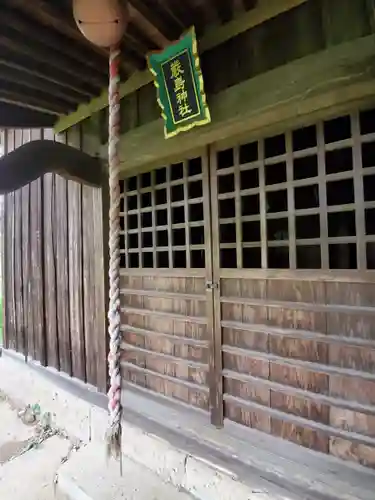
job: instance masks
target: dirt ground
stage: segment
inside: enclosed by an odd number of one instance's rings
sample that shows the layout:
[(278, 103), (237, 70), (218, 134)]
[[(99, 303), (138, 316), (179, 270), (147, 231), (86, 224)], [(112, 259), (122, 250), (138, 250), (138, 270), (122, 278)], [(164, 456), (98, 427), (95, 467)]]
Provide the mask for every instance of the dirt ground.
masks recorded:
[(0, 393), (0, 498), (6, 500), (51, 500), (55, 498), (54, 491), (54, 480), (57, 469), (67, 458), (74, 445), (69, 439), (52, 430), (44, 429), (33, 419), (33, 415), (23, 413), (21, 408), (7, 398), (4, 394)]

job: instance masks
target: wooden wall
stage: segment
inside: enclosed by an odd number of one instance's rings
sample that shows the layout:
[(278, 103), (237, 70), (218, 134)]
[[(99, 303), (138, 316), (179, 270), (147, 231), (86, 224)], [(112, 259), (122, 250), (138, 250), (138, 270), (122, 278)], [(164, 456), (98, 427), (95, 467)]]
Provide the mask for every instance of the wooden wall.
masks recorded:
[(375, 107), (360, 111), (348, 111), (345, 115), (256, 140), (252, 137), (235, 141), (232, 145), (211, 145), (198, 156), (127, 177), (123, 185), (121, 256), (121, 295), (123, 340), (122, 375), (127, 382), (210, 412), (211, 422), (219, 427), (227, 419), (314, 450), (375, 468), (375, 337), (373, 328), (375, 311)]
[[(106, 366), (105, 263), (103, 248), (103, 194), (102, 190), (81, 185), (52, 174), (47, 174), (42, 178), (5, 197), (4, 238), (4, 314), (5, 346), (21, 353), (41, 363), (80, 379), (102, 390), (106, 390)], [(9, 152), (30, 140), (41, 139), (66, 141), (71, 145), (93, 152), (91, 140), (83, 139), (82, 129), (71, 129), (67, 135), (55, 138), (52, 130), (28, 129), (24, 130), (8, 130), (5, 134), (5, 152)]]
[[(307, 2), (234, 37), (226, 42), (205, 52), (201, 56), (202, 71), (209, 104), (211, 97), (233, 86), (310, 55), (371, 34), (375, 32), (375, 24), (370, 0), (308, 0)], [(122, 99), (122, 112), (121, 131), (125, 137), (128, 132), (160, 119), (160, 109), (156, 99), (154, 83), (150, 83)], [(107, 141), (107, 108), (96, 114), (99, 125), (102, 144)], [(275, 82), (275, 93), (279, 92), (282, 82)], [(337, 16), (340, 11), (343, 15)]]

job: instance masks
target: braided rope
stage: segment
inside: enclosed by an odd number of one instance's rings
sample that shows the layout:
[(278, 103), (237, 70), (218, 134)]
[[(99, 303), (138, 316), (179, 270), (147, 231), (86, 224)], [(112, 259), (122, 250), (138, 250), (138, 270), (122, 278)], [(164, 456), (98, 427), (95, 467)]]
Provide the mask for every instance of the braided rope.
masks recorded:
[(119, 150), (120, 128), (120, 101), (119, 90), (120, 78), (119, 74), (120, 52), (117, 48), (112, 48), (110, 52), (109, 71), (110, 69), (109, 88), (109, 180), (110, 199), (109, 222), (109, 309), (108, 313), (110, 342), (108, 360), (109, 367), (110, 385), (108, 396), (108, 405), (110, 417), (110, 422), (107, 434), (107, 453), (117, 458), (121, 457), (121, 417), (122, 413), (121, 398), (120, 348), (121, 342), (120, 319), (120, 247), (119, 243), (120, 225), (120, 194), (119, 175), (120, 165)]

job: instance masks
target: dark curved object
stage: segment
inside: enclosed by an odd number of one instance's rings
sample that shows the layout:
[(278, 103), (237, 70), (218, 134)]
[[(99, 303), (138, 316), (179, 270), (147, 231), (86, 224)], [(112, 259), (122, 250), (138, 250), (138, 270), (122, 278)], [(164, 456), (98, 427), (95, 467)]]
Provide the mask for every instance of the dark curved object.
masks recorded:
[(101, 187), (103, 179), (103, 169), (100, 159), (91, 156), (77, 149), (62, 143), (46, 140), (36, 140), (28, 143), (3, 156), (0, 160), (0, 194), (6, 194), (16, 190), (24, 186), (49, 172), (58, 174), (67, 179), (95, 187)]

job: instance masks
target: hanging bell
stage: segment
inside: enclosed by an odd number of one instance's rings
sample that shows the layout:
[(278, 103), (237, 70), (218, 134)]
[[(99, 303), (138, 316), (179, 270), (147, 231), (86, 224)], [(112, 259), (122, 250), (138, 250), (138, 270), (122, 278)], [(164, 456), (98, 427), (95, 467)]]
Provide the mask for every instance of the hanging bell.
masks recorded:
[(95, 45), (101, 47), (108, 48), (119, 44), (125, 31), (129, 18), (127, 6), (120, 2), (120, 0), (73, 0), (73, 13), (75, 21), (79, 29), (86, 39)]

